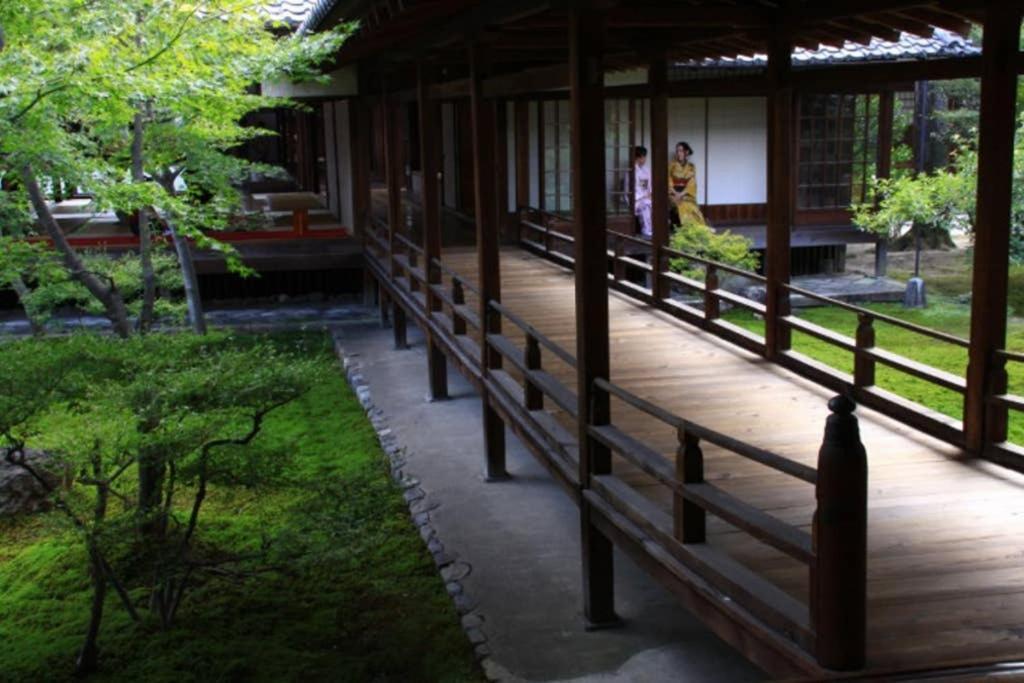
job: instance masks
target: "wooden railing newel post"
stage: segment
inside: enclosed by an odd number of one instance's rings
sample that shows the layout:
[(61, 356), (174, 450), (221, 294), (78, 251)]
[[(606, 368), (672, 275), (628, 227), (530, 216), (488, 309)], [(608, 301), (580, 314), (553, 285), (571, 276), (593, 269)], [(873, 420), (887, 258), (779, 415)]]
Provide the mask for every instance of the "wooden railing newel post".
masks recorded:
[[(465, 305), (465, 297), (462, 282), (457, 278), (452, 278), (452, 284), (451, 295), (453, 303), (456, 307)], [(466, 322), (463, 316), (453, 307), (452, 314), (453, 335), (464, 335), (467, 333)]]
[(1006, 368), (1006, 357), (999, 353), (995, 353), (991, 365), (991, 377), (986, 402), (988, 413), (986, 424), (987, 431), (985, 444), (997, 444), (1007, 441), (1009, 413), (1007, 406), (1002, 403), (997, 403), (991, 400), (993, 396), (1005, 394), (1008, 389), (1008, 376)]
[(719, 287), (719, 279), (716, 267), (708, 264), (705, 269), (704, 314), (705, 312), (705, 320), (713, 320), (720, 317), (720, 306), (718, 297), (714, 293)]
[(625, 254), (624, 249), (624, 241), (618, 234), (614, 234), (614, 250), (613, 273), (613, 277), (616, 282), (620, 282), (625, 280), (625, 265), (621, 260)]
[(845, 396), (835, 396), (828, 404), (832, 413), (827, 419), (823, 443), (819, 451), (816, 493), (817, 506), (813, 520), (813, 545), (815, 560), (811, 573), (811, 605), (812, 624), (816, 637), (816, 657), (819, 664), (832, 670), (855, 670), (864, 667), (866, 650), (866, 601), (868, 466), (866, 452), (860, 440), (858, 421), (854, 413), (857, 404)]
[(544, 395), (530, 379), (529, 371), (541, 370), (542, 364), (541, 348), (538, 339), (527, 332), (524, 359), (528, 373), (524, 378), (524, 396), (526, 409), (530, 411), (542, 410), (544, 406)]
[(858, 326), (856, 332), (856, 351), (854, 367), (854, 384), (858, 387), (867, 387), (875, 384), (875, 360), (863, 352), (875, 347), (875, 331), (873, 326), (874, 318), (862, 312), (858, 317)]
[[(681, 543), (703, 543), (706, 539), (706, 512), (702, 507), (685, 499), (683, 495), (675, 492), (673, 501), (674, 535)], [(703, 454), (698, 437), (686, 431), (684, 426), (677, 430), (678, 446), (676, 461), (676, 477), (685, 490), (686, 485), (703, 483), (704, 479)]]

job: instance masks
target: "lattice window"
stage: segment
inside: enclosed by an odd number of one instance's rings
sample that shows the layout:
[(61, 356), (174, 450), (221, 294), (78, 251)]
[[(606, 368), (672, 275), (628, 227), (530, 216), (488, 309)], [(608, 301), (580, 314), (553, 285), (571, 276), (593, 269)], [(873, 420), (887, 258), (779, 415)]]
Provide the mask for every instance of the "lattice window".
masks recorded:
[(572, 209), (571, 158), (571, 137), (569, 103), (565, 100), (549, 100), (541, 103), (541, 123), (543, 155), (541, 159), (543, 184), (542, 201), (542, 209), (553, 212), (570, 213)]
[(863, 201), (868, 188), (868, 181), (875, 171), (877, 155), (878, 95), (826, 94), (807, 94), (800, 101), (799, 164), (797, 203), (800, 209), (833, 209), (846, 208), (854, 201)]

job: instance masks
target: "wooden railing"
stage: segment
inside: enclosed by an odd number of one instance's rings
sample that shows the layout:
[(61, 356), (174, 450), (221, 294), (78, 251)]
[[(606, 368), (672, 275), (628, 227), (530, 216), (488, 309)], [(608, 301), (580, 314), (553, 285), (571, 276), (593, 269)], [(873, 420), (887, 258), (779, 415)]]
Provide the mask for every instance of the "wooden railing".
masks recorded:
[[(611, 424), (589, 425), (588, 434), (671, 490), (673, 503), (670, 517), (613, 473), (592, 476), (592, 488), (583, 493), (589, 501), (611, 514), (622, 516), (650, 542), (689, 569), (694, 570), (724, 594), (765, 623), (788, 635), (798, 646), (815, 655), (821, 665), (841, 670), (862, 667), (866, 648), (867, 459), (859, 440), (853, 402), (841, 397), (833, 398), (824, 442), (820, 450), (817, 470), (672, 414), (606, 380), (597, 379), (595, 387), (676, 430), (678, 446), (674, 463), (656, 450)], [(815, 486), (817, 505), (810, 533), (770, 515), (705, 480), (702, 444), (709, 444)], [(708, 542), (706, 515), (714, 515), (810, 568), (809, 593), (803, 604)]]
[[(612, 423), (587, 425), (588, 435), (671, 490), (673, 503), (670, 511), (636, 491), (613, 471), (580, 481), (578, 434), (580, 415), (576, 392), (559, 380), (551, 364), (561, 364), (561, 372), (576, 370), (576, 356), (499, 301), (488, 301), (487, 312), (511, 324), (491, 328), (514, 330), (521, 342), (507, 332), (483, 333), (478, 307), (467, 306), (466, 293), (479, 300), (480, 290), (437, 258), (423, 264), (423, 249), (403, 235), (381, 236), (379, 220), (366, 233), (367, 254), (378, 277), (388, 280), (398, 300), (442, 337), (451, 354), (473, 343), (473, 353), (462, 353), (493, 401), (499, 402), (511, 428), (545, 444), (542, 460), (577, 500), (589, 503), (624, 534), (636, 536), (637, 547), (671, 572), (680, 567), (701, 577), (725, 598), (726, 610), (734, 604), (755, 620), (817, 659), (825, 667), (846, 669), (861, 667), (864, 658), (867, 464), (857, 433), (852, 402), (834, 398), (817, 469), (676, 416), (606, 380), (597, 379), (593, 387), (675, 429), (678, 447), (673, 461)], [(811, 533), (766, 513), (705, 480), (702, 449), (709, 444), (814, 486), (817, 503)], [(727, 554), (707, 534), (707, 515), (714, 515), (809, 567), (809, 597), (802, 603)], [(474, 337), (503, 359), (502, 367), (483, 370)], [(427, 291), (441, 303), (441, 310), (427, 310)], [(428, 282), (427, 269), (439, 270), (441, 282)]]
[(1024, 446), (1008, 442), (1008, 427), (1010, 412), (1024, 413), (1024, 396), (1009, 392), (1008, 381), (1007, 363), (1015, 363), (1024, 364), (1024, 353), (1007, 350), (998, 350), (996, 354), (995, 373), (989, 388), (989, 429), (988, 440), (991, 445), (989, 454), (1001, 460), (1008, 457), (1017, 460), (1024, 458)]
[[(846, 336), (791, 314), (781, 317), (776, 323), (785, 333), (784, 349), (775, 360), (799, 374), (922, 431), (961, 447), (965, 442), (962, 420), (948, 416), (876, 385), (876, 368), (879, 364), (965, 397), (966, 378), (876, 346), (876, 324), (890, 325), (959, 348), (969, 348), (969, 340), (810, 291), (786, 282), (779, 288), (788, 295), (800, 295), (821, 304), (841, 308), (859, 316), (855, 337)], [(765, 304), (720, 287), (724, 276), (742, 277), (754, 283), (765, 284), (767, 279), (761, 274), (667, 247), (656, 247), (645, 238), (607, 231), (610, 284), (615, 288), (744, 348), (762, 355), (766, 353), (765, 336), (720, 318), (724, 307), (739, 307), (763, 317), (767, 313)], [(573, 235), (564, 232), (572, 219), (533, 209), (525, 209), (521, 222), (521, 245), (572, 268), (574, 260), (564, 247), (572, 245)], [(852, 354), (854, 373), (845, 373), (792, 348), (788, 338), (794, 329)], [(1005, 393), (1005, 379), (996, 378), (992, 386), (1003, 388), (990, 394), (990, 435), (1000, 442), (1006, 439), (1005, 410), (1024, 410), (1024, 398)], [(682, 260), (704, 272), (702, 280), (674, 271), (667, 265), (674, 259)], [(1000, 443), (1001, 451), (1023, 457), (1003, 462), (1024, 470), (1024, 449)], [(1024, 361), (1024, 354), (1002, 352), (1000, 359)], [(646, 280), (641, 284), (630, 279), (630, 273), (641, 273)]]

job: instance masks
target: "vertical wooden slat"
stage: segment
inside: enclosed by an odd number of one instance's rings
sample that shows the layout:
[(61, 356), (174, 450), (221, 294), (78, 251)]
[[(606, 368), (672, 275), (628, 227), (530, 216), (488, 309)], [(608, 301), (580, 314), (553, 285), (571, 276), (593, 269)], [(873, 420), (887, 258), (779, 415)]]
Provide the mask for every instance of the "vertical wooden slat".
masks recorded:
[(351, 112), (349, 120), (350, 124), (349, 134), (352, 146), (352, 157), (353, 175), (352, 179), (354, 224), (352, 229), (358, 234), (369, 229), (371, 207), (370, 160), (370, 137), (368, 133), (372, 126), (367, 102), (362, 98), (355, 98), (350, 101)]
[(499, 232), (499, 242), (503, 244), (507, 237), (509, 225), (509, 185), (508, 164), (509, 152), (507, 104), (502, 100), (496, 100), (491, 103), (494, 109), (495, 159), (495, 195), (496, 227)]
[(978, 168), (973, 275), (971, 333), (964, 416), (966, 446), (970, 452), (981, 452), (986, 445), (1006, 439), (1006, 407), (989, 404), (992, 394), (1005, 393), (1006, 375), (994, 353), (1006, 345), (1008, 268), (1016, 94), (1021, 8), (1014, 3), (992, 2), (987, 3), (982, 47), (983, 63), (978, 151)]
[(875, 362), (873, 358), (861, 352), (873, 348), (875, 344), (875, 334), (872, 315), (860, 314), (858, 318), (858, 326), (856, 332), (856, 348), (858, 352), (855, 357), (854, 368), (854, 384), (858, 387), (867, 387), (875, 384)]
[[(683, 543), (703, 543), (706, 539), (706, 512), (701, 506), (687, 500), (677, 493), (673, 499), (674, 534), (676, 539)], [(676, 460), (676, 479), (684, 484), (700, 484), (704, 482), (704, 466), (703, 455), (698, 437), (680, 428), (677, 433), (678, 445)]]
[(385, 132), (384, 136), (385, 146), (385, 174), (387, 190), (387, 214), (389, 251), (388, 258), (389, 272), (393, 278), (395, 273), (393, 257), (397, 250), (395, 236), (401, 230), (401, 198), (402, 164), (400, 142), (400, 135), (398, 129), (398, 106), (385, 97), (382, 104)]
[(515, 104), (515, 132), (516, 160), (515, 164), (516, 172), (516, 209), (521, 210), (529, 206), (530, 186), (529, 145), (529, 102), (519, 99)]
[[(482, 326), (481, 361), (481, 373), (485, 376), (493, 369), (501, 368), (501, 356), (486, 343), (486, 334), (501, 332), (500, 317), (489, 306), (489, 301), (500, 301), (500, 262), (495, 175), (495, 153), (494, 148), (496, 119), (493, 101), (488, 101), (483, 98), (482, 84), (485, 73), (482, 50), (478, 44), (469, 47), (471, 125), (473, 142), (476, 236), (480, 297), (479, 318)], [(485, 477), (489, 481), (506, 480), (504, 424), (490, 404), (488, 393), (485, 389), (482, 393), (483, 407), (483, 425), (486, 449)]]
[[(889, 178), (891, 173), (894, 113), (894, 91), (888, 89), (882, 91), (879, 95), (876, 175), (880, 178)], [(882, 277), (886, 275), (887, 269), (888, 243), (886, 237), (881, 237), (876, 241), (875, 264), (875, 277)]]
[(791, 264), (790, 245), (793, 213), (794, 123), (794, 91), (790, 83), (791, 56), (792, 44), (779, 27), (771, 43), (768, 56), (768, 76), (770, 87), (768, 102), (768, 211), (765, 263), (766, 284), (765, 355), (771, 360), (790, 348), (789, 330), (780, 322), (790, 311), (789, 293), (782, 285), (789, 283)]
[[(569, 16), (569, 25), (573, 207), (576, 239), (574, 245), (575, 267), (579, 467), (580, 486), (589, 489), (591, 476), (611, 473), (610, 450), (589, 435), (588, 425), (604, 425), (610, 422), (610, 405), (607, 393), (597, 390), (593, 382), (598, 378), (609, 378), (610, 366), (606, 240), (603, 75), (602, 61), (605, 14), (592, 8), (572, 7)], [(584, 499), (581, 503), (582, 552), (585, 618), (593, 628), (618, 623), (614, 610), (613, 544), (592, 524), (590, 507)]]
[[(527, 370), (542, 370), (542, 360), (540, 344), (535, 336), (527, 333), (525, 347), (524, 360)], [(527, 376), (524, 381), (524, 398), (526, 410), (543, 410), (544, 404), (544, 396), (540, 389)]]
[[(422, 229), (424, 256), (423, 268), (427, 278), (426, 300), (428, 315), (441, 309), (442, 302), (434, 294), (430, 286), (441, 282), (441, 271), (432, 261), (441, 259), (440, 175), (441, 159), (440, 102), (429, 97), (428, 90), (431, 80), (430, 67), (421, 63), (418, 67), (417, 74), (418, 122), (422, 179)], [(428, 379), (431, 400), (439, 400), (448, 397), (446, 358), (432, 334), (427, 334)]]
[(667, 189), (668, 177), (668, 100), (666, 92), (667, 64), (663, 54), (651, 61), (649, 69), (649, 78), (651, 89), (651, 148), (649, 152), (649, 159), (652, 182), (652, 207), (651, 211), (652, 225), (652, 295), (657, 301), (669, 295), (665, 280), (662, 276), (664, 262), (660, 249), (668, 244), (669, 198)]

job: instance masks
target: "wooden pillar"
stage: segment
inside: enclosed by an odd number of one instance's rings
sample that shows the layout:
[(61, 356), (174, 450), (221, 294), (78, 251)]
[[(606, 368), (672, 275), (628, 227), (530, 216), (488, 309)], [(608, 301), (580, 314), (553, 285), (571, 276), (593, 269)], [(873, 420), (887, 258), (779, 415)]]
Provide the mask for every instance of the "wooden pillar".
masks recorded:
[(530, 139), (529, 122), (529, 101), (517, 100), (515, 105), (516, 183), (516, 209), (521, 210), (529, 206), (530, 200), (530, 184), (529, 143)]
[[(894, 92), (888, 89), (882, 91), (879, 95), (878, 126), (876, 172), (876, 177), (881, 178), (889, 178), (891, 174), (894, 114)], [(876, 239), (875, 266), (875, 277), (884, 277), (887, 272), (888, 241), (887, 237), (883, 236)]]
[(402, 214), (401, 209), (402, 163), (400, 134), (398, 128), (398, 105), (386, 98), (382, 101), (384, 127), (385, 159), (385, 175), (387, 190), (387, 216), (389, 247), (388, 261), (389, 273), (394, 274), (394, 270), (392, 258), (396, 250), (396, 243), (395, 236), (400, 230)]
[[(401, 142), (398, 117), (399, 111), (398, 105), (386, 98), (384, 102), (386, 173), (388, 196), (388, 265), (391, 280), (395, 279), (394, 257), (396, 250), (396, 236), (401, 230), (401, 209), (402, 165)], [(407, 336), (405, 314), (396, 297), (392, 302), (394, 342), (395, 347), (401, 349), (407, 347)]]
[[(428, 67), (420, 63), (417, 74), (418, 118), (422, 185), (422, 229), (424, 256), (423, 268), (427, 278), (426, 302), (428, 315), (441, 310), (442, 302), (433, 292), (430, 285), (440, 285), (442, 280), (440, 270), (432, 261), (441, 259), (441, 217), (440, 210), (441, 196), (441, 160), (440, 101), (428, 97), (428, 87), (431, 80)], [(448, 397), (446, 358), (433, 336), (428, 331), (427, 338), (428, 377), (431, 400), (439, 400)]]
[(652, 228), (652, 294), (656, 301), (665, 298), (668, 294), (665, 279), (660, 276), (662, 272), (665, 259), (661, 256), (661, 248), (668, 245), (669, 231), (669, 198), (667, 190), (668, 176), (668, 100), (666, 92), (667, 62), (663, 53), (651, 61), (649, 68), (649, 82), (651, 89), (651, 146), (649, 159), (652, 182), (652, 206), (651, 210)]
[[(580, 486), (589, 489), (591, 476), (611, 473), (611, 459), (609, 449), (589, 435), (588, 425), (607, 425), (610, 420), (609, 396), (593, 387), (595, 379), (610, 377), (606, 233), (603, 74), (602, 58), (605, 27), (605, 13), (595, 9), (574, 7), (569, 16), (570, 118), (571, 122), (573, 211), (576, 239), (574, 244), (575, 268), (579, 467)], [(585, 616), (591, 627), (609, 626), (618, 623), (614, 610), (613, 545), (592, 523), (590, 506), (584, 498), (581, 502), (582, 560)]]
[(986, 445), (1006, 439), (1006, 408), (988, 405), (989, 397), (1006, 391), (1006, 375), (1004, 364), (997, 358), (996, 351), (1005, 348), (1010, 224), (1017, 73), (1021, 10), (1012, 3), (991, 1), (987, 5), (984, 25), (978, 155), (978, 168), (972, 299), (971, 332), (964, 415), (966, 447), (970, 452), (981, 453)]
[[(500, 316), (487, 305), (491, 301), (500, 301), (500, 261), (495, 174), (495, 118), (494, 102), (485, 100), (482, 91), (482, 84), (485, 73), (482, 51), (478, 44), (469, 47), (471, 124), (473, 145), (476, 236), (480, 298), (479, 317), (484, 335), (501, 332)], [(483, 409), (483, 426), (486, 450), (485, 477), (487, 481), (503, 480), (508, 477), (505, 465), (505, 435), (503, 422), (490, 404), (486, 385), (482, 391)], [(484, 337), (481, 344), (481, 373), (486, 378), (490, 371), (501, 367), (501, 356), (491, 348)]]
[(795, 156), (794, 151), (794, 112), (795, 96), (790, 79), (792, 42), (782, 33), (781, 26), (776, 31), (768, 55), (768, 76), (770, 87), (768, 98), (768, 194), (765, 274), (766, 278), (765, 352), (766, 358), (773, 359), (790, 348), (790, 331), (781, 323), (781, 319), (790, 313), (789, 293), (782, 286), (790, 281), (791, 259), (791, 235), (795, 186), (794, 179)]
[(370, 114), (366, 101), (362, 98), (355, 98), (350, 101), (349, 133), (352, 147), (353, 231), (358, 235), (369, 229), (372, 206), (370, 178), (371, 174), (370, 147), (370, 138), (369, 133), (371, 129)]
[(495, 123), (494, 129), (495, 135), (495, 185), (496, 225), (503, 243), (509, 240), (509, 214), (508, 187), (509, 183), (508, 164), (509, 149), (508, 144), (508, 127), (507, 106), (504, 100), (493, 100)]

